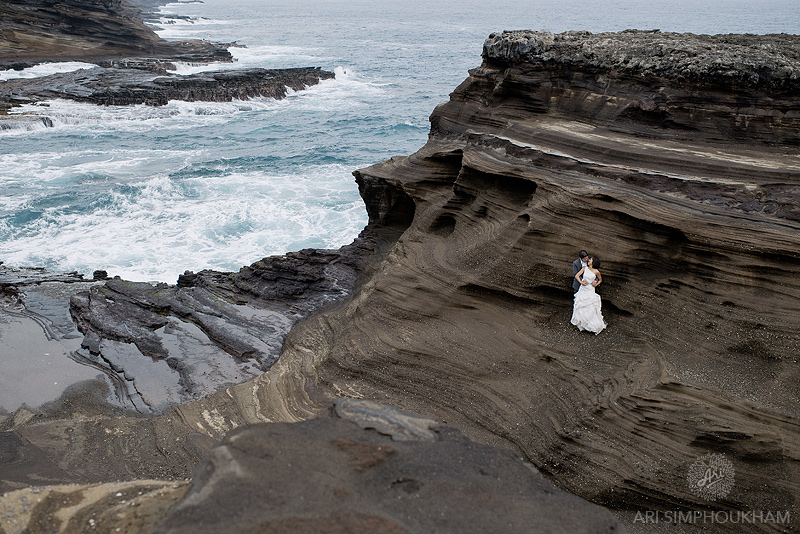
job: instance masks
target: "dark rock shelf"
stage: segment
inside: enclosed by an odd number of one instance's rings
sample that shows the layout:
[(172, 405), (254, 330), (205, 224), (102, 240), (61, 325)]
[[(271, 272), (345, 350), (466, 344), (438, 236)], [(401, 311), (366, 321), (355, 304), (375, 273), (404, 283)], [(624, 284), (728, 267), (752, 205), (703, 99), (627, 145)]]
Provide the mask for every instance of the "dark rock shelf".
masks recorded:
[(317, 68), (265, 69), (245, 69), (208, 72), (185, 76), (175, 75), (158, 75), (139, 68), (107, 68), (95, 68), (31, 79), (8, 80), (0, 83), (0, 101), (15, 105), (59, 98), (101, 105), (132, 105), (136, 104), (165, 105), (171, 100), (220, 102), (257, 97), (265, 97), (279, 99), (285, 97), (288, 89), (301, 90), (316, 84), (321, 80), (333, 78), (334, 74)]

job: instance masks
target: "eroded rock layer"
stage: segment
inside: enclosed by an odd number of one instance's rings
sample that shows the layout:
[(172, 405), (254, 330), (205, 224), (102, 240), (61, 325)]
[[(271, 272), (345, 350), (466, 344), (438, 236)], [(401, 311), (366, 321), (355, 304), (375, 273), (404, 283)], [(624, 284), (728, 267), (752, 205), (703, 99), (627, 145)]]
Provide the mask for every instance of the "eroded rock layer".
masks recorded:
[[(566, 490), (617, 508), (795, 509), (800, 492), (798, 403), (800, 316), (797, 312), (800, 247), (800, 183), (797, 36), (680, 36), (638, 32), (611, 34), (510, 32), (487, 39), (483, 62), (432, 115), (429, 143), (413, 156), (393, 159), (356, 172), (373, 223), (409, 225), (378, 272), (343, 311), (310, 319), (290, 333), (282, 358), (314, 353), (316, 382), (425, 413), (465, 429), (475, 438), (515, 446)], [(571, 327), (570, 263), (582, 247), (601, 258), (603, 311), (609, 328), (596, 337)], [(686, 478), (690, 464), (710, 452), (726, 454), (736, 468), (735, 488), (717, 503), (696, 496)]]
[(140, 12), (138, 8), (123, 0), (4, 0), (0, 5), (0, 69), (21, 68), (46, 61), (84, 61), (91, 62), (123, 57), (170, 57), (187, 61), (230, 61), (231, 57), (225, 48), (208, 42), (196, 41), (170, 42), (160, 38), (139, 18)]

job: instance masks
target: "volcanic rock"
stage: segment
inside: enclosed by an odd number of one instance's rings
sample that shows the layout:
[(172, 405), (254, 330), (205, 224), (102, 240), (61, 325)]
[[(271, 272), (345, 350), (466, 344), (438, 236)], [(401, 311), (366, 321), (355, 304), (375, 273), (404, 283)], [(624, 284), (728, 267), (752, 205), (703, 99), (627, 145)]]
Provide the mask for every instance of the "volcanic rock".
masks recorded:
[(21, 268), (2, 265), (0, 261), (0, 290), (6, 291), (23, 286), (48, 282), (60, 282), (71, 283), (84, 282), (83, 275), (76, 272), (66, 273), (60, 273), (49, 271), (43, 268)]
[(202, 398), (219, 390), (251, 379), (270, 368), (278, 358), (285, 335), (292, 325), (312, 312), (329, 306), (351, 294), (360, 273), (389, 238), (382, 232), (364, 232), (356, 242), (337, 251), (307, 250), (265, 258), (232, 274), (206, 270), (195, 273), (188, 271), (179, 277), (177, 285), (157, 284), (112, 279), (71, 297), (70, 312), (84, 337), (82, 347), (75, 355), (83, 361), (103, 371), (115, 386), (118, 400), (142, 413), (162, 412), (181, 403)]
[[(630, 31), (617, 34), (511, 32), (490, 36), (484, 48), (484, 61), (432, 115), (429, 142), (413, 156), (393, 159), (355, 172), (373, 224), (409, 225), (382, 266), (346, 308), (299, 324), (288, 337), (282, 358), (300, 358), (299, 353), (325, 354), (312, 367), (319, 382), (437, 417), (482, 441), (512, 445), (566, 490), (622, 511), (648, 509), (796, 510), (800, 493), (798, 404), (800, 315), (796, 313), (800, 254), (800, 117), (796, 36), (692, 36)], [(572, 300), (570, 264), (581, 248), (602, 258), (603, 283), (599, 288), (608, 329), (596, 337), (569, 326)], [(725, 454), (736, 468), (735, 489), (717, 503), (697, 496), (686, 479), (690, 465), (710, 452)]]
[(123, 0), (4, 0), (0, 5), (0, 69), (14, 68), (18, 69), (48, 61), (79, 61), (92, 62), (127, 57), (167, 57), (175, 60), (196, 61), (232, 61), (225, 47), (202, 41), (169, 42), (156, 35), (153, 30), (141, 21), (139, 8)]
[(95, 67), (91, 69), (83, 69), (73, 72), (56, 74), (39, 78), (10, 80), (0, 83), (0, 101), (18, 104), (60, 98), (101, 105), (132, 105), (136, 104), (165, 105), (171, 100), (220, 102), (257, 97), (264, 97), (280, 99), (286, 96), (288, 89), (301, 90), (316, 84), (321, 80), (333, 78), (334, 74), (317, 68), (263, 69), (247, 69), (207, 72), (187, 76), (173, 75), (160, 76), (145, 70)]
[[(232, 532), (406, 533), (565, 532), (623, 532), (622, 527), (608, 511), (556, 489), (530, 465), (511, 452), (471, 442), (455, 429), (409, 414), (403, 414), (377, 403), (339, 399), (340, 416), (329, 416), (298, 423), (277, 423), (254, 425), (232, 431), (195, 474), (191, 491), (152, 532), (160, 534)], [(379, 427), (380, 431), (360, 429)]]
[[(12, 0), (0, 6), (0, 68), (20, 69), (43, 62), (75, 60), (94, 63), (99, 67), (31, 79), (12, 79), (0, 82), (0, 112), (5, 115), (15, 106), (60, 98), (103, 105), (130, 105), (134, 104), (165, 105), (171, 100), (196, 101), (226, 101), (256, 97), (283, 98), (289, 89), (301, 90), (335, 75), (317, 68), (227, 70), (182, 76), (171, 73), (177, 60), (192, 63), (231, 62), (233, 58), (226, 48), (236, 43), (212, 43), (204, 41), (167, 41), (160, 38), (141, 20), (138, 8), (122, 0), (68, 0), (60, 3), (50, 0)], [(0, 129), (25, 127), (32, 122), (52, 126), (52, 120), (42, 113), (34, 115), (13, 115), (0, 121)]]
[(555, 488), (535, 468), (512, 452), (475, 443), (453, 428), (415, 414), (405, 413), (374, 402), (337, 398), (334, 409), (306, 422), (251, 425), (231, 431), (196, 471), (187, 495), (188, 483), (145, 480), (101, 484), (63, 485), (14, 491), (0, 497), (0, 531), (13, 532), (28, 528), (51, 529), (67, 534), (89, 530), (114, 532), (117, 527), (129, 534), (161, 533), (248, 532), (450, 533), (517, 532), (612, 533), (625, 531), (609, 511)]

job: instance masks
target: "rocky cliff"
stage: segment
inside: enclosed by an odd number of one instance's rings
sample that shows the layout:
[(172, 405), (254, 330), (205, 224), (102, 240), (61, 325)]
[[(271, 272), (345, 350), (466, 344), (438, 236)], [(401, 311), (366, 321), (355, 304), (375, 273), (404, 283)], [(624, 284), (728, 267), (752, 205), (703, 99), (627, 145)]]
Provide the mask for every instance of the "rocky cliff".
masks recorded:
[(230, 60), (231, 56), (226, 49), (207, 42), (198, 41), (172, 42), (161, 39), (139, 17), (139, 8), (123, 0), (4, 0), (0, 5), (0, 69), (21, 68), (38, 63), (52, 61), (78, 61), (93, 62), (123, 57), (179, 57), (185, 60), (202, 61), (212, 58), (219, 61)]
[[(736, 489), (714, 505), (724, 509), (796, 509), (798, 494), (798, 405), (800, 316), (797, 312), (800, 247), (800, 99), (800, 36), (693, 36), (630, 31), (616, 34), (513, 32), (491, 35), (484, 45), (483, 62), (432, 115), (429, 142), (418, 153), (355, 172), (373, 223), (408, 225), (386, 262), (344, 312), (309, 321), (291, 335), (285, 354), (300, 350), (326, 354), (315, 370), (323, 383), (347, 384), (352, 391), (434, 415), (463, 428), (479, 439), (511, 443), (567, 490), (617, 508), (711, 507), (686, 483), (687, 469), (700, 455), (725, 453), (736, 465)], [(569, 263), (583, 247), (601, 258), (603, 311), (610, 328), (596, 337), (569, 327), (571, 300)], [(304, 332), (324, 329), (331, 335), (309, 341)]]
[[(348, 291), (291, 328), (277, 362), (255, 379), (149, 419), (99, 417), (71, 397), (30, 419), (7, 418), (4, 424), (20, 458), (40, 458), (49, 478), (36, 474), (32, 460), (12, 483), (24, 486), (34, 480), (97, 482), (118, 478), (181, 478), (231, 429), (251, 423), (300, 421), (326, 414), (333, 397), (366, 398), (425, 415), (458, 429), (474, 440), (516, 450), (563, 489), (613, 509), (635, 530), (634, 514), (643, 511), (788, 511), (796, 517), (800, 492), (800, 396), (798, 278), (800, 274), (799, 36), (700, 36), (628, 31), (614, 34), (509, 32), (488, 37), (481, 64), (432, 114), (429, 142), (414, 155), (394, 158), (354, 173), (369, 214), (369, 228), (390, 240), (370, 249), (370, 259), (356, 260)], [(128, 294), (121, 283), (73, 299), (73, 314), (86, 333), (135, 345), (111, 319), (127, 305), (192, 323), (192, 314)], [(582, 247), (601, 258), (603, 312), (609, 327), (596, 337), (569, 325), (572, 301), (570, 264)], [(698, 460), (713, 452), (731, 461), (726, 491), (709, 496), (690, 475)], [(269, 270), (239, 274), (259, 287), (243, 303), (213, 285), (211, 273), (185, 287), (200, 286), (235, 304), (269, 308)], [(236, 469), (230, 442), (212, 456), (214, 468)], [(759, 522), (752, 529), (779, 532), (791, 525)], [(173, 518), (204, 501), (189, 496)], [(236, 285), (236, 276), (224, 275), (222, 288)], [(184, 287), (172, 290), (179, 301), (188, 295)], [(157, 320), (148, 327), (162, 334)]]

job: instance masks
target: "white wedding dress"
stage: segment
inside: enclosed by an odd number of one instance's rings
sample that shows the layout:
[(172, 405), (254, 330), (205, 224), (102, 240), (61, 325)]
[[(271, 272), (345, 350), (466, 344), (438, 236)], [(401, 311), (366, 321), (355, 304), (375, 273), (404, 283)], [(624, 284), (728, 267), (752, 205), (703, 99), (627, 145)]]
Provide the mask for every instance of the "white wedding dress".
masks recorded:
[(594, 286), (590, 283), (597, 278), (592, 271), (586, 268), (583, 275), (583, 279), (589, 282), (587, 285), (581, 285), (574, 297), (574, 303), (571, 324), (577, 326), (581, 331), (586, 330), (597, 334), (607, 326), (602, 316), (601, 309), (601, 298), (595, 291)]

